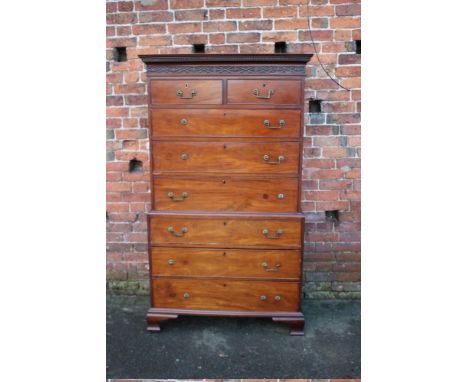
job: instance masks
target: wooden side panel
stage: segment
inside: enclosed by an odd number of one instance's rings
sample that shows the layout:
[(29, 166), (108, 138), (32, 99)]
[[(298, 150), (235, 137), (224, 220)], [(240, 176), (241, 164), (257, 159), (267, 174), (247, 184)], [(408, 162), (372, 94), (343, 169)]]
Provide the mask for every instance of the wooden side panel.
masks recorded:
[(179, 105), (202, 104), (222, 104), (222, 80), (207, 80), (203, 79), (177, 80), (158, 80), (152, 80), (150, 84), (151, 100), (153, 104), (175, 104)]
[(257, 179), (237, 177), (202, 177), (155, 177), (153, 183), (153, 198), (155, 210), (177, 211), (188, 210), (194, 211), (198, 210), (213, 211), (262, 212), (296, 212), (298, 203), (298, 178)]
[(168, 172), (191, 172), (195, 171), (217, 173), (225, 172), (240, 173), (298, 173), (299, 161), (299, 150), (300, 144), (295, 142), (267, 143), (221, 141), (217, 142), (197, 142), (181, 141), (175, 142), (156, 141), (152, 142), (153, 164), (155, 171)]
[(301, 229), (301, 218), (290, 218), (272, 219), (268, 216), (261, 218), (252, 218), (236, 216), (222, 216), (168, 215), (152, 215), (150, 221), (151, 245), (199, 245), (224, 248), (246, 247), (275, 248), (300, 248), (302, 244)]
[(228, 104), (246, 104), (250, 103), (259, 104), (300, 104), (302, 91), (301, 85), (301, 81), (297, 80), (266, 80), (262, 79), (248, 80), (237, 80), (232, 79), (227, 81), (227, 100)]
[(301, 110), (248, 110), (226, 109), (151, 109), (151, 117), (153, 132), (153, 136), (182, 137), (180, 136), (193, 137), (203, 136), (236, 137), (300, 137), (301, 121)]
[(258, 250), (236, 249), (224, 249), (151, 247), (151, 258), (153, 263), (152, 276), (214, 277), (238, 277), (267, 278), (271, 279), (282, 278), (299, 280), (300, 272), (301, 252), (297, 250)]
[(159, 308), (222, 310), (269, 311), (297, 311), (299, 307), (299, 283), (293, 282), (234, 281), (226, 280), (219, 281), (209, 280), (166, 279), (157, 278), (152, 280), (153, 300), (153, 306)]

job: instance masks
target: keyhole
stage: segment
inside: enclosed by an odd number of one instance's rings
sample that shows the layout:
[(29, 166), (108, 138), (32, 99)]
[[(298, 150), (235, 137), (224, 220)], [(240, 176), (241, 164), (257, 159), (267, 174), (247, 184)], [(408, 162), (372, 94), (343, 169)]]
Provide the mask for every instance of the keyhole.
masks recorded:
[(226, 149), (227, 147), (226, 143), (225, 145), (224, 143), (223, 148)]
[(225, 252), (223, 252), (223, 256), (226, 256), (228, 254)]
[(188, 83), (185, 83), (185, 87), (187, 88), (188, 87)]
[(266, 86), (265, 82), (264, 84), (262, 84), (263, 87), (267, 87)]
[(224, 116), (228, 115), (226, 114), (228, 113), (224, 113)]
[(227, 223), (227, 222), (223, 222), (223, 223), (226, 227)]
[(225, 184), (226, 184), (226, 180), (222, 180), (222, 183)]

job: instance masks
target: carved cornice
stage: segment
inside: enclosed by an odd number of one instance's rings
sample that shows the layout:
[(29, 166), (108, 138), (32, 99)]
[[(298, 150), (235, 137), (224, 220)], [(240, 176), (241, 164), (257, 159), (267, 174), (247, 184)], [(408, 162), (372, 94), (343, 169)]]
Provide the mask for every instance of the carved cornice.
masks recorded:
[(313, 54), (172, 54), (166, 55), (139, 55), (140, 59), (147, 64), (181, 64), (188, 63), (192, 64), (217, 63), (226, 63), (226, 62), (243, 64), (254, 63), (270, 64), (277, 63), (293, 63), (305, 65), (311, 58)]
[(305, 75), (305, 65), (200, 65), (196, 66), (188, 65), (148, 65), (147, 71), (150, 73), (161, 74), (188, 74), (192, 75), (196, 74), (203, 75), (217, 74), (232, 75), (272, 75), (276, 74), (287, 75)]

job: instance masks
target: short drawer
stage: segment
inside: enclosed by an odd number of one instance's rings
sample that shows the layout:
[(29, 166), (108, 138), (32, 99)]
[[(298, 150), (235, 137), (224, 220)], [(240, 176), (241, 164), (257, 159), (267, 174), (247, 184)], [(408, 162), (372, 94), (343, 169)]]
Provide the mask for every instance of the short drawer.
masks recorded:
[(302, 99), (301, 95), (302, 91), (301, 81), (297, 80), (257, 80), (227, 80), (227, 100), (228, 104), (300, 104)]
[(301, 129), (301, 110), (253, 110), (219, 109), (206, 110), (202, 109), (151, 109), (151, 116), (153, 137), (161, 136), (174, 137), (188, 136), (186, 137), (203, 136), (226, 137), (292, 137), (299, 138)]
[(176, 279), (159, 279), (152, 279), (152, 302), (154, 307), (161, 308), (217, 310), (248, 311), (264, 311), (268, 312), (285, 311), (299, 311), (300, 284), (295, 282), (242, 281), (233, 281), (225, 280), (221, 281)]
[(228, 172), (233, 173), (298, 173), (299, 163), (299, 142), (264, 143), (246, 142), (207, 142), (197, 142), (179, 141), (175, 142), (159, 141), (152, 142), (153, 166), (156, 172), (191, 172), (198, 171), (216, 173)]
[(210, 211), (268, 212), (296, 212), (298, 208), (298, 178), (256, 179), (245, 177), (179, 177), (155, 177), (153, 181), (153, 198), (155, 210), (176, 211), (187, 210)]
[(150, 215), (149, 221), (150, 239), (152, 245), (183, 245), (190, 246), (194, 245), (224, 248), (248, 247), (273, 248), (301, 248), (302, 240), (302, 217), (277, 217), (280, 215), (257, 216), (233, 215), (179, 214), (155, 213)]
[(184, 105), (197, 104), (222, 104), (222, 80), (161, 80), (152, 80), (150, 84), (151, 100), (151, 104), (180, 104)]
[(230, 277), (255, 278), (283, 278), (299, 280), (300, 276), (301, 252), (297, 250), (268, 250), (224, 249), (151, 247), (152, 276)]

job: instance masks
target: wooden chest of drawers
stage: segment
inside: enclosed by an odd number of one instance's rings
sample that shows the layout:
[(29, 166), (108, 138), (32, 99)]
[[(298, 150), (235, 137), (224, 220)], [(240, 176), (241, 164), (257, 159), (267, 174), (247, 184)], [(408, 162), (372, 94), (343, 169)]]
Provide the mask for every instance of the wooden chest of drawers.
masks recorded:
[(305, 66), (312, 55), (281, 54), (267, 55), (215, 55), (195, 54), (140, 56), (147, 66), (152, 185), (152, 210), (148, 215), (148, 234), (151, 286), (151, 307), (147, 313), (148, 331), (160, 331), (160, 321), (177, 318), (179, 314), (264, 317), (289, 324), (293, 335), (303, 335), (304, 319), (300, 310), (304, 216), (300, 212), (300, 198)]

